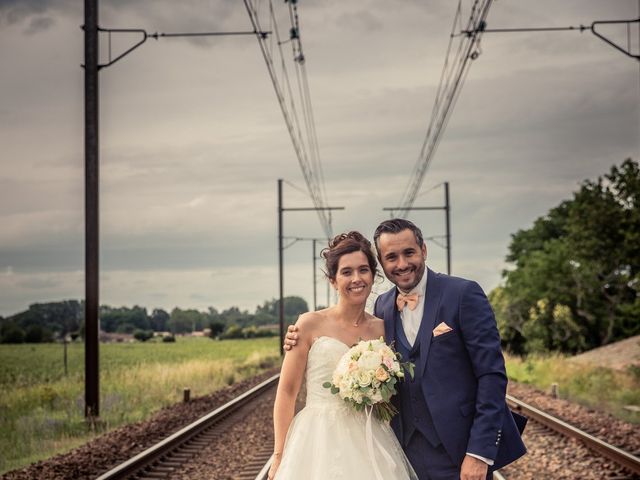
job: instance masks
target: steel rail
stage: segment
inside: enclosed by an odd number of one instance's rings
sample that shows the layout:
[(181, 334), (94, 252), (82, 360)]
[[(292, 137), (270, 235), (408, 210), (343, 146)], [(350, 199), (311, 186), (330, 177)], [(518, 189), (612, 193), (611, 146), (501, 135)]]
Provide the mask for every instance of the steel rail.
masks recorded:
[(258, 474), (255, 478), (255, 480), (268, 480), (268, 473), (271, 466), (273, 460), (273, 456), (271, 456), (262, 468)]
[(277, 374), (216, 409), (128, 460), (99, 476), (96, 480), (118, 480), (126, 478), (147, 467), (177, 448), (183, 445), (226, 416), (240, 407), (247, 404), (254, 398), (276, 384), (281, 375)]
[(579, 440), (588, 448), (596, 452), (628, 470), (633, 474), (640, 475), (640, 458), (587, 433), (565, 422), (519, 400), (507, 394), (507, 401), (510, 407), (538, 423), (565, 436)]

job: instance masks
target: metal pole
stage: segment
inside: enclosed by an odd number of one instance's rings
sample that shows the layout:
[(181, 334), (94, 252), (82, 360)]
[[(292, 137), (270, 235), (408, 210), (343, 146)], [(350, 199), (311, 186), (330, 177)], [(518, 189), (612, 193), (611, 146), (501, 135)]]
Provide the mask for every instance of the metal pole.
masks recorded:
[(449, 181), (445, 182), (444, 181), (445, 199), (446, 229), (447, 255), (447, 274), (451, 276), (451, 245), (450, 222), (450, 213), (449, 190)]
[(312, 249), (313, 271), (313, 278), (312, 276), (313, 284), (313, 299), (314, 311), (318, 310), (317, 309), (317, 293), (316, 270), (316, 239), (312, 239)]
[(99, 153), (98, 130), (99, 122), (98, 49), (98, 0), (85, 0), (85, 18), (84, 31), (85, 61), (84, 65), (85, 73), (85, 417), (90, 418), (99, 417), (99, 244)]
[(282, 179), (278, 179), (278, 242), (279, 264), (279, 319), (280, 341), (280, 355), (284, 356), (283, 342), (284, 344), (284, 304), (283, 291), (284, 287), (283, 272), (283, 220), (282, 193)]

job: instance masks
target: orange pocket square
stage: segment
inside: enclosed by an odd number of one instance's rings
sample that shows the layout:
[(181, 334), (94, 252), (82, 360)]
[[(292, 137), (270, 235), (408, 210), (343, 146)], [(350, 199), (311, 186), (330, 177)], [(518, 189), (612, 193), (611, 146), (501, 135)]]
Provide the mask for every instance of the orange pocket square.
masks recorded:
[(442, 322), (436, 326), (433, 330), (433, 336), (436, 337), (445, 333), (452, 331), (453, 329), (444, 322)]

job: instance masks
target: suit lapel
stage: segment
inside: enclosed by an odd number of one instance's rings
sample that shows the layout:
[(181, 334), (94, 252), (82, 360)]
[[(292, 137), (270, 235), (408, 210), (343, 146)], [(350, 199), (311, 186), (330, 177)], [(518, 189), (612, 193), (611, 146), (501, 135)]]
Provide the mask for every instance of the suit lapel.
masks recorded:
[(429, 351), (433, 334), (433, 330), (436, 325), (437, 315), (441, 294), (441, 285), (438, 276), (431, 270), (427, 268), (427, 283), (425, 295), (425, 303), (420, 327), (418, 332), (418, 336), (420, 343), (420, 367), (416, 370), (422, 374), (425, 370)]
[(384, 300), (388, 300), (384, 306), (383, 313), (384, 322), (385, 328), (385, 336), (388, 344), (392, 345), (396, 342), (395, 326), (397, 310), (395, 307), (397, 293), (397, 289), (395, 287), (387, 293), (388, 297)]

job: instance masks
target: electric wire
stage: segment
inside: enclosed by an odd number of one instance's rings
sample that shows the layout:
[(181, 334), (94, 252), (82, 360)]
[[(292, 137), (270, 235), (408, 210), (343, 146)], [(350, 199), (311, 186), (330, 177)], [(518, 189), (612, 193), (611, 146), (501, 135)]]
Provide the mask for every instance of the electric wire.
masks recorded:
[[(330, 212), (327, 208), (325, 183), (320, 157), (308, 79), (300, 34), (299, 20), (296, 0), (288, 0), (289, 7), (290, 36), (289, 40), (283, 41), (280, 35), (277, 17), (272, 0), (269, 0), (269, 22), (275, 38), (275, 45), (261, 35), (256, 35), (290, 138), (311, 198), (326, 236), (332, 236), (331, 217)], [(297, 88), (297, 104), (287, 69), (283, 47), (287, 43), (291, 43)], [(253, 0), (243, 0), (255, 32), (260, 32), (260, 13)], [(280, 57), (279, 76), (274, 61), (274, 54)]]
[[(459, 0), (454, 17), (449, 43), (447, 47), (444, 64), (426, 135), (417, 161), (414, 166), (406, 189), (400, 203), (399, 216), (406, 216), (413, 205), (422, 183), (427, 170), (441, 140), (459, 96), (470, 67), (470, 60), (476, 59), (480, 52), (480, 40), (492, 0), (475, 0), (472, 5), (467, 23), (467, 34), (463, 36), (456, 35), (457, 26), (461, 21), (461, 1)], [(453, 38), (458, 38), (458, 44), (451, 61)]]

